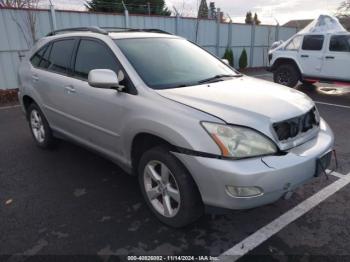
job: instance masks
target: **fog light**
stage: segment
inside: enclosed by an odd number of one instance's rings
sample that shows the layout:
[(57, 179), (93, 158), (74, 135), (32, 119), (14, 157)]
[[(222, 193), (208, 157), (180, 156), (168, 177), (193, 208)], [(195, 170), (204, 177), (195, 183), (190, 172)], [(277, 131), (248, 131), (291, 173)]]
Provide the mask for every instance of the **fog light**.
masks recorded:
[(232, 196), (233, 197), (253, 197), (258, 196), (263, 194), (263, 190), (258, 187), (244, 187), (230, 186), (226, 186), (226, 187), (228, 194)]

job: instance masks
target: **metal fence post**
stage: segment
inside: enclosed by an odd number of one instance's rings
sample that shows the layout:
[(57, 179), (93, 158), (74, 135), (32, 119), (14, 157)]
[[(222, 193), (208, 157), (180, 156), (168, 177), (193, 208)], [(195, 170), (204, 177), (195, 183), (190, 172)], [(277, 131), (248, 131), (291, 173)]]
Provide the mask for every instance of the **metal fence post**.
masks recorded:
[(216, 36), (216, 55), (219, 56), (220, 50), (220, 31), (221, 15), (220, 17), (221, 11), (219, 7), (217, 10), (217, 17), (216, 21), (217, 25)]
[(129, 13), (127, 9), (125, 9), (124, 12), (125, 24), (125, 28), (129, 28)]
[(179, 35), (180, 22), (180, 18), (181, 18), (179, 15), (179, 14), (176, 15), (175, 26), (175, 34), (178, 35)]
[(252, 24), (251, 33), (251, 38), (250, 53), (250, 57), (249, 62), (250, 60), (249, 67), (253, 67), (254, 57), (255, 41), (255, 37), (256, 25), (254, 24)]
[(279, 41), (279, 36), (280, 26), (278, 23), (275, 29), (275, 41)]
[(232, 42), (233, 28), (233, 24), (231, 19), (230, 21), (228, 31), (228, 47), (232, 48)]
[(55, 13), (55, 9), (54, 5), (50, 3), (50, 13), (51, 23), (51, 27), (52, 31), (58, 30), (57, 29), (57, 25)]

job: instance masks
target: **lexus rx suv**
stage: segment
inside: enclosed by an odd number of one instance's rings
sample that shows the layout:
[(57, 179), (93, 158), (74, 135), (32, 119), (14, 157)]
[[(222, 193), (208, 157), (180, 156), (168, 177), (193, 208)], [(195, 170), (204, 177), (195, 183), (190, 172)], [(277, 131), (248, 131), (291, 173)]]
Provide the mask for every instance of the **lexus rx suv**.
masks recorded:
[(37, 145), (42, 148), (52, 148), (57, 138), (65, 138), (101, 154), (119, 165), (129, 174), (138, 176), (139, 185), (147, 205), (162, 222), (172, 227), (182, 227), (198, 219), (208, 207), (224, 209), (248, 209), (267, 204), (289, 195), (299, 186), (322, 172), (328, 165), (334, 141), (333, 133), (325, 121), (321, 118), (313, 101), (304, 94), (280, 85), (248, 77), (240, 74), (224, 62), (196, 45), (180, 37), (155, 30), (127, 30), (117, 32), (94, 27), (67, 29), (53, 32), (39, 41), (21, 64), (19, 70), (20, 87), (19, 98), (29, 123), (30, 130)]

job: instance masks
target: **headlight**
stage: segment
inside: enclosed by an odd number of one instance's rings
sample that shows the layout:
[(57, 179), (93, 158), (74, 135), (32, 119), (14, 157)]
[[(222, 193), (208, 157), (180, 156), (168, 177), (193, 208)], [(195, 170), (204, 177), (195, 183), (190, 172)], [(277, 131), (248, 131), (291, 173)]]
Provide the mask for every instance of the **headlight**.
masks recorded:
[(222, 153), (222, 156), (236, 158), (242, 158), (273, 154), (277, 152), (277, 148), (275, 144), (270, 140), (266, 137), (256, 131), (248, 128), (236, 126), (232, 126), (226, 125), (207, 122), (201, 122), (202, 125), (212, 138), (219, 147)]

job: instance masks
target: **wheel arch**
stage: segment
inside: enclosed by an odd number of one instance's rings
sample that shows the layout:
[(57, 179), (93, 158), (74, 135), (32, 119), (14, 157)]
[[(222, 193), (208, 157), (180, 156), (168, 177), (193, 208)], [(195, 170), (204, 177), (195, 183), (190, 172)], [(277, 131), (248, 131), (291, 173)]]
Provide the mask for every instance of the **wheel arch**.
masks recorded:
[(27, 117), (28, 117), (27, 115), (29, 106), (34, 103), (34, 104), (38, 104), (37, 103), (32, 97), (28, 95), (24, 95), (22, 98), (22, 101), (23, 107), (25, 111)]
[(302, 77), (302, 73), (300, 67), (296, 61), (292, 58), (277, 58), (271, 68), (272, 71), (274, 71), (281, 65), (288, 64), (292, 65), (296, 68), (299, 73), (300, 77)]
[(177, 148), (172, 143), (162, 137), (159, 136), (148, 132), (140, 132), (133, 137), (131, 144), (130, 154), (131, 164), (132, 170), (134, 175), (136, 175), (139, 162), (141, 158), (143, 153), (150, 149), (154, 147), (163, 145), (167, 147), (171, 150), (175, 150)]

